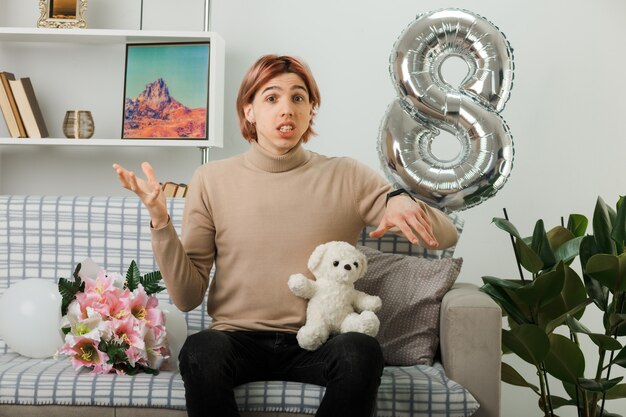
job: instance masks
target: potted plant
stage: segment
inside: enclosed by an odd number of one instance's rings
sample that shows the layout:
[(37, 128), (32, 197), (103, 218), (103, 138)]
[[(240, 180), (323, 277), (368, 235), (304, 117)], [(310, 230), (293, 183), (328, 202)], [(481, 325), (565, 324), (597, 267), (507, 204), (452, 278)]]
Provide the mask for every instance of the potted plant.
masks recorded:
[[(586, 235), (589, 220), (581, 214), (570, 214), (567, 225), (561, 224), (546, 231), (543, 220), (536, 221), (532, 237), (522, 237), (516, 227), (506, 218), (493, 218), (495, 225), (510, 234), (520, 275), (519, 279), (504, 279), (488, 276), (483, 277), (484, 284), (481, 289), (499, 304), (507, 318), (508, 328), (502, 330), (503, 353), (513, 353), (537, 369), (538, 385), (530, 383), (509, 364), (502, 362), (502, 382), (529, 388), (538, 395), (538, 406), (546, 416), (555, 416), (554, 410), (563, 406), (575, 406), (580, 417), (615, 417), (620, 415), (605, 410), (605, 400), (626, 398), (626, 384), (621, 383), (626, 362), (626, 349), (623, 338), (626, 334), (626, 308), (625, 304), (626, 284), (626, 206), (620, 197), (615, 210), (598, 197), (592, 220), (593, 235)], [(602, 311), (602, 323), (594, 323), (593, 330), (582, 324), (580, 320), (586, 310), (595, 307)], [(588, 338), (595, 346), (593, 358), (586, 357), (580, 346), (580, 338)], [(562, 384), (569, 399), (550, 394), (550, 384), (556, 381)], [(595, 361), (595, 374), (585, 377), (585, 364), (591, 360)], [(577, 256), (580, 261), (582, 277), (570, 266)], [(615, 376), (615, 366), (622, 372), (622, 376)]]

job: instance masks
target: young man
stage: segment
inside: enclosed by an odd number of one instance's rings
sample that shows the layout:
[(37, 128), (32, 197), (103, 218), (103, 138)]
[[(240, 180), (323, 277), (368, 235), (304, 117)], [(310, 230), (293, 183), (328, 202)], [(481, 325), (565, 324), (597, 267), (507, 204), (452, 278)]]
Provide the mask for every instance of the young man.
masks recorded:
[[(147, 180), (140, 179), (119, 165), (114, 165), (122, 185), (139, 195), (151, 214), (154, 254), (174, 303), (183, 310), (191, 310), (199, 305), (209, 290), (207, 311), (213, 319), (211, 328), (189, 337), (179, 355), (181, 374), (185, 382), (188, 416), (239, 416), (232, 390), (236, 385), (258, 380), (287, 380), (326, 385), (326, 393), (318, 411), (317, 416), (370, 416), (374, 408), (377, 389), (384, 364), (380, 347), (375, 338), (357, 333), (335, 335), (316, 351), (300, 349), (295, 335), (305, 320), (306, 300), (295, 296), (287, 287), (290, 274), (307, 271), (307, 260), (315, 247), (328, 241), (339, 240), (355, 244), (364, 225), (379, 225), (371, 237), (378, 237), (396, 227), (411, 241), (429, 247), (448, 247), (456, 242), (456, 228), (444, 214), (412, 199), (408, 194), (392, 192), (392, 187), (372, 170), (350, 158), (330, 158), (305, 150), (303, 146), (313, 133), (312, 123), (320, 101), (319, 90), (308, 67), (294, 57), (268, 55), (260, 58), (250, 69), (242, 81), (237, 100), (237, 107), (242, 135), (252, 144), (246, 153), (221, 161), (215, 161), (198, 168), (191, 181), (186, 199), (181, 241), (169, 220), (164, 196), (150, 164), (141, 164)], [(209, 284), (209, 272), (215, 263), (215, 279)]]

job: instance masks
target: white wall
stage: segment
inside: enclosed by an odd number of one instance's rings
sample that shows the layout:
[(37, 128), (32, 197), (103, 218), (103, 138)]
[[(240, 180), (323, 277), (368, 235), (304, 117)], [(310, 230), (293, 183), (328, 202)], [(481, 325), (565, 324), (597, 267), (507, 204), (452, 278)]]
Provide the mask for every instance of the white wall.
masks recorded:
[[(558, 225), (560, 217), (575, 211), (591, 216), (598, 194), (612, 204), (624, 190), (623, 157), (626, 153), (626, 139), (621, 121), (626, 111), (624, 40), (626, 36), (626, 2), (619, 0), (549, 0), (504, 1), (498, 0), (449, 0), (445, 5), (435, 0), (341, 0), (212, 0), (212, 29), (222, 35), (226, 42), (225, 128), (224, 149), (212, 151), (212, 159), (219, 159), (244, 151), (248, 145), (239, 135), (234, 108), (235, 95), (244, 72), (259, 55), (267, 53), (292, 54), (303, 57), (311, 66), (322, 91), (322, 106), (315, 125), (319, 136), (312, 139), (308, 148), (327, 155), (350, 155), (377, 169), (379, 165), (376, 144), (379, 123), (388, 104), (396, 96), (388, 75), (388, 59), (393, 43), (416, 14), (445, 7), (463, 7), (488, 18), (504, 32), (515, 50), (515, 82), (510, 100), (502, 115), (511, 129), (515, 143), (515, 164), (507, 185), (493, 198), (461, 214), (466, 218), (465, 231), (456, 251), (465, 261), (461, 279), (479, 284), (484, 274), (514, 279), (517, 273), (508, 237), (491, 224), (491, 218), (501, 216), (504, 206), (522, 233), (530, 235), (535, 221), (542, 217), (548, 226)], [(126, 194), (117, 184), (109, 165), (116, 160), (136, 169), (142, 159), (150, 159), (162, 179), (186, 181), (201, 159), (196, 149), (167, 150), (131, 149), (12, 149), (0, 151), (0, 193), (29, 193)], [(145, 28), (202, 30), (203, 1), (180, 2), (183, 13), (176, 16), (150, 0), (144, 2), (152, 7)], [(131, 17), (137, 15), (137, 1), (92, 1), (97, 27), (133, 27)], [(503, 385), (503, 417), (539, 415), (535, 397), (522, 388)], [(36, 20), (36, 1), (2, 0), (1, 26), (32, 26)], [(110, 75), (105, 67), (95, 70), (91, 78), (106, 80)], [(625, 409), (626, 401), (609, 403), (609, 410)], [(563, 417), (576, 415), (571, 407), (557, 413)], [(0, 69), (7, 69), (0, 46)], [(532, 372), (524, 373), (530, 381), (537, 381)], [(624, 375), (622, 368), (611, 376)]]

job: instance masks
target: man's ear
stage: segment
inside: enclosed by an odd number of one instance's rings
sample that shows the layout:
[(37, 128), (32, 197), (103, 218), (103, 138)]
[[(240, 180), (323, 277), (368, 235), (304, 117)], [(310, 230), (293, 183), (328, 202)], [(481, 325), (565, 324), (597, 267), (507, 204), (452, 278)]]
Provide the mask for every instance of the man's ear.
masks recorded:
[(254, 124), (255, 122), (254, 112), (253, 107), (251, 103), (244, 105), (244, 114), (248, 122)]

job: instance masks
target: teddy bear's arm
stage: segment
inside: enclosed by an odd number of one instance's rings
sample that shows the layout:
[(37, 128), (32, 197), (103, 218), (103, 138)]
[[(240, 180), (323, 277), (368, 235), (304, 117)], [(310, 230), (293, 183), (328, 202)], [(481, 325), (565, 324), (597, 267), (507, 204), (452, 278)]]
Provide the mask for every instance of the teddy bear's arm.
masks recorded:
[(296, 295), (303, 298), (308, 299), (312, 298), (316, 291), (315, 282), (309, 279), (304, 275), (300, 273), (289, 276), (288, 285), (291, 291)]
[(353, 305), (356, 311), (368, 311), (377, 312), (382, 306), (382, 300), (377, 296), (369, 295), (363, 292), (355, 290), (355, 293)]

